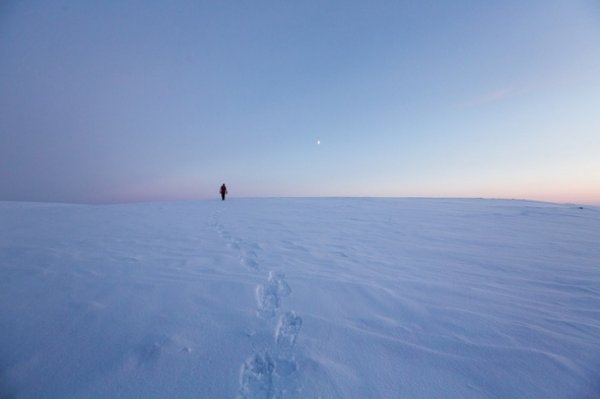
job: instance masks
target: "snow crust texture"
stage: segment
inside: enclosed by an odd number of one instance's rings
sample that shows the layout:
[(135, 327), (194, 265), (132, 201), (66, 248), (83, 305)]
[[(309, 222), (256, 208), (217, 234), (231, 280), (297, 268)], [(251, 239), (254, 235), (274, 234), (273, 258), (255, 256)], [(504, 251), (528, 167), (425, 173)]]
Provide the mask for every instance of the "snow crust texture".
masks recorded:
[(511, 398), (590, 399), (600, 397), (600, 208), (523, 201), (460, 199), (233, 199), (212, 201), (91, 206), (0, 202), (0, 398), (422, 398)]

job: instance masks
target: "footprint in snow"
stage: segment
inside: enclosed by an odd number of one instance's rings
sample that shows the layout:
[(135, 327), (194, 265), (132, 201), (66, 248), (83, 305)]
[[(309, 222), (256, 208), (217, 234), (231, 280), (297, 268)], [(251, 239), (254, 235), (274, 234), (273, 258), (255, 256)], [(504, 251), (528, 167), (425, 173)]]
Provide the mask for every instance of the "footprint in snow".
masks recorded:
[(240, 263), (245, 266), (251, 269), (256, 270), (257, 270), (259, 265), (257, 259), (258, 255), (257, 254), (254, 250), (249, 250), (241, 249), (240, 252)]
[(250, 269), (254, 270), (258, 270), (259, 266), (258, 261), (257, 263), (256, 259), (249, 257), (243, 257), (243, 255), (240, 259), (240, 263), (244, 266)]
[(297, 315), (294, 311), (288, 311), (280, 317), (275, 336), (278, 352), (280, 358), (290, 358), (292, 355), (292, 350), (295, 344), (298, 335), (302, 326), (303, 321), (301, 317)]
[(241, 245), (242, 241), (236, 238), (235, 237), (228, 245), (229, 247), (235, 250), (241, 251)]
[(273, 373), (275, 366), (271, 358), (268, 353), (263, 354), (257, 353), (246, 360), (242, 366), (240, 377), (240, 390), (237, 399), (268, 399), (273, 397)]
[(264, 318), (273, 317), (276, 311), (280, 306), (281, 298), (290, 294), (291, 293), (291, 289), (285, 280), (285, 276), (280, 273), (275, 273), (271, 271), (269, 274), (268, 281), (257, 286), (256, 293), (258, 308), (258, 315)]
[(152, 334), (143, 338), (141, 342), (130, 350), (125, 356), (123, 363), (123, 369), (129, 371), (145, 367), (153, 367), (160, 362), (161, 358), (165, 356), (176, 356), (191, 353), (192, 349), (190, 344), (187, 340), (180, 338), (175, 338), (164, 335), (156, 335)]

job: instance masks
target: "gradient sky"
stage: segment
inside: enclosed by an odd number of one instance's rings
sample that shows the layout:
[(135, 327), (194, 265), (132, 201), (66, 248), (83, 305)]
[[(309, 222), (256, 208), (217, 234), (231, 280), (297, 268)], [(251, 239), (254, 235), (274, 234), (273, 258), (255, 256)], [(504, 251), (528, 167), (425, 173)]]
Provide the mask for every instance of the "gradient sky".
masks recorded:
[(226, 181), (231, 196), (374, 196), (497, 197), (600, 204), (600, 3), (594, 0), (396, 1), (7, 1), (0, 2), (0, 200), (79, 202), (100, 202), (216, 198), (219, 185)]

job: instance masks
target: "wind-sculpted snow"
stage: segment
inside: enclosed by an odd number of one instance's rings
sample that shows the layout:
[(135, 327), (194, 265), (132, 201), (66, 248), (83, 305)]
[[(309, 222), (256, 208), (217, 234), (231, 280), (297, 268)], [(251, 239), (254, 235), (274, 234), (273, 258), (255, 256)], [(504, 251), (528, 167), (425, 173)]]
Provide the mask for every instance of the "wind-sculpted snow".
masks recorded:
[(600, 389), (600, 208), (521, 201), (437, 199), (229, 199), (220, 201), (93, 206), (16, 203), (0, 203), (0, 398), (302, 398), (505, 398), (596, 399)]

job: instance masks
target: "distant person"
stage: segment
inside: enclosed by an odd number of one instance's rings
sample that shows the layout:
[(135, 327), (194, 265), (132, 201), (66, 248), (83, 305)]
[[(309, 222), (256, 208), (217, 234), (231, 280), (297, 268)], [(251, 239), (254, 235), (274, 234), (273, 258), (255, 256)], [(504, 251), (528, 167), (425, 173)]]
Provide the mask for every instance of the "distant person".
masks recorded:
[(227, 193), (227, 189), (225, 184), (223, 183), (221, 187), (220, 188), (220, 193), (222, 200), (225, 200), (225, 197)]

